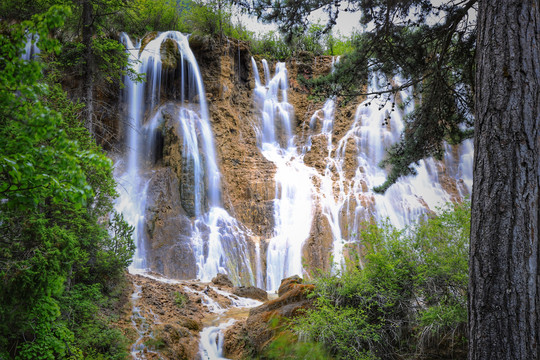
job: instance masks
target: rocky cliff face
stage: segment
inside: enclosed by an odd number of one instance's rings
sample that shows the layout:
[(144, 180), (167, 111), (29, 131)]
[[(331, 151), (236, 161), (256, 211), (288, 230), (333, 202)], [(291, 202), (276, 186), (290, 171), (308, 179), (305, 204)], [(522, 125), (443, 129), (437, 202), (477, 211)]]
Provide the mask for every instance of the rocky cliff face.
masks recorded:
[[(276, 165), (263, 156), (257, 142), (261, 115), (254, 105), (255, 83), (249, 48), (242, 41), (192, 36), (189, 41), (202, 73), (216, 150), (216, 159), (221, 175), (221, 196), (224, 208), (239, 223), (233, 226), (243, 234), (245, 245), (236, 245), (234, 240), (223, 243), (229, 274), (235, 283), (264, 285), (268, 243), (275, 234), (275, 198), (280, 189), (275, 186)], [(358, 252), (362, 250), (357, 237), (361, 221), (372, 221), (378, 210), (377, 203), (383, 201), (372, 192), (369, 174), (371, 164), (364, 161), (377, 146), (367, 146), (363, 137), (367, 127), (361, 119), (363, 108), (357, 106), (365, 99), (359, 98), (344, 105), (337, 98), (330, 134), (323, 129), (325, 115), (321, 110), (326, 104), (310, 100), (308, 91), (298, 80), (300, 75), (307, 78), (328, 73), (332, 70), (333, 57), (316, 57), (303, 53), (287, 63), (289, 87), (288, 102), (294, 107), (293, 132), (304, 164), (314, 170), (311, 179), (315, 187), (313, 206), (313, 218), (308, 238), (294, 240), (304, 243), (302, 254), (305, 276), (317, 269), (329, 270), (332, 264), (332, 253), (336, 246), (342, 246), (341, 253)], [(149, 175), (144, 229), (147, 245), (147, 266), (152, 270), (176, 279), (194, 279), (198, 273), (198, 257), (209, 254), (209, 227), (194, 221), (196, 198), (206, 198), (206, 186), (195, 188), (194, 162), (182, 155), (185, 144), (178, 118), (179, 105), (196, 107), (201, 99), (194, 95), (180, 96), (191, 87), (189, 79), (179, 84), (177, 80), (181, 59), (175, 42), (166, 40), (161, 47), (162, 69), (162, 82), (157, 111), (145, 114), (145, 123), (156, 122), (153, 139), (147, 150)], [(449, 161), (436, 163), (429, 168), (451, 200), (459, 202), (468, 191), (458, 172), (458, 164)], [(194, 230), (202, 240), (201, 251), (197, 250), (191, 237)], [(388, 135), (380, 135), (371, 142), (386, 144)], [(459, 158), (458, 149), (449, 149), (453, 159)], [(397, 131), (392, 123), (387, 123), (387, 132)], [(149, 34), (142, 45), (155, 38), (157, 34)], [(261, 59), (255, 58), (257, 66), (262, 70)], [(400, 204), (405, 214), (409, 204)], [(407, 192), (409, 188), (403, 187), (396, 192)], [(417, 196), (427, 209), (429, 204)], [(336, 237), (341, 237), (341, 243), (336, 243)], [(414, 216), (421, 215), (415, 209)]]

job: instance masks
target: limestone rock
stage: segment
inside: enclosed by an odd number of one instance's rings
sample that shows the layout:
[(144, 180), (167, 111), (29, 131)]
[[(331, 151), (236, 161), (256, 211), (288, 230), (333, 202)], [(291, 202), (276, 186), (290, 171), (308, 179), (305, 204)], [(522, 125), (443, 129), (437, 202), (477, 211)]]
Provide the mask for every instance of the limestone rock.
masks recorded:
[(256, 287), (252, 286), (241, 286), (239, 287), (234, 287), (233, 290), (233, 294), (237, 295), (238, 296), (249, 298), (256, 300), (263, 301), (263, 302), (268, 300), (268, 294), (266, 291)]
[(252, 358), (251, 355), (252, 348), (250, 344), (245, 321), (237, 322), (232, 326), (225, 331), (224, 336), (223, 351), (225, 355), (228, 359), (236, 360)]
[(161, 45), (160, 50), (161, 59), (162, 63), (162, 69), (175, 69), (179, 64), (180, 56), (179, 49), (177, 44), (175, 40), (169, 39), (165, 39)]
[(292, 318), (300, 314), (299, 310), (312, 306), (312, 300), (306, 298), (308, 294), (315, 286), (307, 284), (302, 284), (302, 280), (299, 276), (294, 276), (283, 280), (280, 286), (279, 297), (251, 310), (244, 326), (237, 325), (225, 334), (225, 355), (228, 356), (230, 350), (234, 355), (240, 348), (243, 352), (252, 349), (258, 353), (267, 346), (274, 336), (275, 332), (270, 323), (274, 318), (278, 321), (282, 318)]
[(233, 284), (226, 274), (219, 273), (212, 279), (212, 283), (219, 286), (224, 286), (232, 288), (233, 286)]
[(148, 242), (147, 264), (150, 269), (169, 277), (179, 279), (192, 279), (196, 277), (197, 271), (194, 254), (190, 237), (183, 234), (190, 234), (191, 224), (180, 203), (179, 185), (177, 177), (170, 168), (160, 168), (154, 175), (148, 187), (148, 200), (146, 209), (145, 226)]
[(297, 275), (295, 275), (281, 280), (280, 286), (278, 289), (278, 296), (281, 297), (287, 293), (288, 292), (294, 289), (294, 286), (303, 283), (303, 279)]

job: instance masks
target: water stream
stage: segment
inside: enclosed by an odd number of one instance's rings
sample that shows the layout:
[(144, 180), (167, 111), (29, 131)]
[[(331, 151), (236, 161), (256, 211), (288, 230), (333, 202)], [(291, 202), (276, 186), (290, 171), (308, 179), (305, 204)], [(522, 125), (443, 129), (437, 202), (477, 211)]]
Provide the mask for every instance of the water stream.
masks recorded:
[(267, 254), (266, 289), (271, 290), (277, 290), (283, 278), (294, 275), (302, 275), (303, 271), (302, 262), (302, 247), (309, 234), (313, 218), (313, 204), (315, 189), (311, 179), (315, 174), (315, 170), (305, 165), (303, 161), (303, 155), (296, 146), (292, 121), (294, 117), (294, 108), (287, 102), (288, 74), (285, 63), (276, 63), (275, 76), (271, 77), (267, 61), (263, 60), (263, 68), (265, 76), (265, 84), (261, 83), (256, 63), (252, 61), (255, 80), (254, 98), (261, 120), (258, 143), (264, 157), (275, 164), (277, 170), (274, 178), (276, 184), (274, 206), (274, 235), (268, 242)]

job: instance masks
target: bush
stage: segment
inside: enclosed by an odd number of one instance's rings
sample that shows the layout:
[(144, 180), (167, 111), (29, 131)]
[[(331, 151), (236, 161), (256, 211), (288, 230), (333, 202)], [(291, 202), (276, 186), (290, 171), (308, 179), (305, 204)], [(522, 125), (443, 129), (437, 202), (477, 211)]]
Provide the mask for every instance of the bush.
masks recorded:
[(470, 214), (469, 203), (445, 208), (441, 213), (404, 230), (398, 230), (388, 224), (368, 225), (359, 236), (365, 246), (365, 264), (351, 261), (346, 271), (339, 275), (324, 274), (315, 280), (315, 289), (311, 296), (315, 297), (315, 308), (306, 312), (306, 316), (297, 320), (293, 330), (302, 337), (324, 344), (337, 359), (392, 359), (415, 354), (418, 358), (466, 353), (465, 331), (467, 319), (466, 295), (468, 278), (467, 260)]

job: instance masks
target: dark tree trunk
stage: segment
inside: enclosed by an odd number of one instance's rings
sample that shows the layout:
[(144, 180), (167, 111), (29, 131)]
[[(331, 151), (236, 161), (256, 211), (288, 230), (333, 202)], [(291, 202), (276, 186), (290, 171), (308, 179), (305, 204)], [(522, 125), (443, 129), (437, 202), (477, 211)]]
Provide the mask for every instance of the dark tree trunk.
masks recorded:
[(92, 0), (83, 0), (82, 9), (82, 21), (83, 25), (82, 30), (82, 42), (85, 48), (84, 53), (85, 66), (83, 74), (82, 93), (86, 107), (86, 127), (92, 135), (94, 133), (93, 124), (93, 117), (94, 111), (93, 107), (94, 85), (94, 61), (92, 45), (93, 29), (93, 11)]
[(539, 214), (540, 160), (540, 4), (538, 0), (480, 0), (478, 18), (474, 179), (472, 205), (469, 299), (470, 360), (517, 359), (540, 359), (540, 301), (539, 242), (540, 218)]

